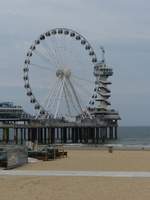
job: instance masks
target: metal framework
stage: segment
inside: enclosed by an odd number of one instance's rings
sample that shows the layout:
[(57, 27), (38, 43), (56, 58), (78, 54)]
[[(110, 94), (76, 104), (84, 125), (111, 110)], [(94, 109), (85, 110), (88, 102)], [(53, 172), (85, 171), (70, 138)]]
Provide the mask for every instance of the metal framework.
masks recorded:
[[(64, 115), (62, 110), (66, 108), (69, 116), (75, 115), (79, 115), (83, 118), (87, 117), (91, 118), (90, 114), (86, 108), (82, 104), (76, 88), (73, 81), (74, 78), (80, 82), (80, 80), (84, 81), (84, 78), (79, 77), (74, 73), (76, 66), (73, 66), (73, 60), (80, 60), (81, 64), (79, 68), (84, 67), (82, 61), (86, 61), (86, 65), (89, 63), (92, 70), (97, 60), (97, 58), (93, 48), (87, 40), (87, 39), (77, 32), (73, 30), (64, 28), (55, 28), (44, 33), (40, 35), (38, 39), (33, 42), (28, 51), (25, 60), (23, 69), (24, 75), (23, 77), (25, 84), (24, 86), (30, 99), (30, 101), (34, 106), (35, 110), (37, 111), (36, 118), (52, 118), (56, 119)], [(38, 69), (45, 70), (49, 73), (49, 79), (52, 80), (48, 87), (46, 97), (43, 101), (38, 97), (43, 94), (41, 94), (38, 96), (35, 91), (36, 84), (32, 86), (33, 81), (32, 78), (32, 71), (35, 67), (37, 71)], [(41, 70), (41, 76), (35, 78), (40, 80), (43, 72)], [(76, 54), (81, 48), (80, 55), (76, 55)], [(82, 83), (82, 86), (87, 85)], [(85, 67), (85, 73), (86, 71), (86, 66)], [(84, 71), (82, 75), (84, 76)], [(88, 78), (87, 76), (85, 82)], [(44, 87), (47, 87), (45, 84)], [(82, 96), (82, 94), (79, 95)]]

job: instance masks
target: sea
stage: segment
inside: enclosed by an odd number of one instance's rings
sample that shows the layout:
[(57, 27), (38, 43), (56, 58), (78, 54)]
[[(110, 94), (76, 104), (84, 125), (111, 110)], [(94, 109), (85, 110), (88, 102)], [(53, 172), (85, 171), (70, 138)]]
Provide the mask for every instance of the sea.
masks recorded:
[(126, 146), (143, 147), (149, 147), (150, 149), (150, 127), (119, 127), (118, 130), (118, 139), (114, 141), (108, 142), (115, 145), (116, 146)]

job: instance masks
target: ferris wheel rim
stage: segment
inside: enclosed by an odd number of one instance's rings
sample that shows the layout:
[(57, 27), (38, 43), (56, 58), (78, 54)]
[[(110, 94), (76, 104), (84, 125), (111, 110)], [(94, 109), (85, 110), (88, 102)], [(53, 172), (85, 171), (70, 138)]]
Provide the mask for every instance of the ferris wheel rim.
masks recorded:
[(97, 63), (97, 57), (95, 52), (92, 46), (86, 38), (87, 37), (85, 37), (76, 31), (72, 29), (68, 28), (53, 28), (41, 34), (40, 35), (37, 40), (34, 41), (27, 52), (25, 60), (23, 69), (24, 75), (23, 77), (25, 85), (24, 86), (27, 92), (27, 97), (28, 95), (30, 99), (30, 103), (34, 104), (35, 105), (34, 108), (35, 110), (39, 110), (41, 115), (45, 113), (48, 117), (50, 114), (39, 101), (33, 91), (32, 86), (30, 83), (29, 73), (30, 65), (30, 58), (32, 57), (33, 53), (36, 48), (37, 45), (40, 45), (40, 43), (43, 39), (44, 40), (52, 35), (57, 35), (57, 34), (61, 35), (62, 34), (67, 36), (67, 35), (71, 37), (76, 39), (76, 41), (81, 41), (80, 44), (81, 46), (85, 47), (84, 49), (88, 51), (88, 55), (92, 58), (91, 61), (93, 65)]

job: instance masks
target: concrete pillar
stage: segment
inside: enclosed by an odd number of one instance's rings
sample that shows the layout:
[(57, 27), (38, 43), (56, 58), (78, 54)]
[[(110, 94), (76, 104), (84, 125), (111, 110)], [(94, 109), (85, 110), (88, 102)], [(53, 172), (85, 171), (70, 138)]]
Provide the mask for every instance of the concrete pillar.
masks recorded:
[(69, 127), (68, 130), (68, 142), (71, 143), (72, 143), (72, 128)]
[(82, 143), (82, 128), (80, 128), (82, 127), (78, 128), (79, 140), (78, 139), (79, 143)]
[(32, 133), (31, 132), (31, 128), (28, 128), (28, 141), (31, 141), (31, 137)]
[(89, 141), (89, 127), (86, 128), (86, 134), (87, 132), (86, 137), (87, 137), (86, 140), (88, 145)]
[(47, 144), (47, 139), (46, 128), (43, 128), (44, 134), (44, 144)]
[(60, 143), (63, 143), (63, 128), (60, 128)]
[(51, 128), (48, 128), (48, 144), (51, 144)]
[(4, 130), (0, 128), (0, 143), (4, 142), (3, 141), (3, 131), (1, 130)]
[(26, 143), (26, 128), (24, 128), (24, 140)]
[(109, 139), (112, 140), (113, 138), (113, 127), (110, 127), (109, 130)]
[(69, 134), (68, 131), (68, 127), (66, 127), (66, 143), (68, 143)]
[(95, 129), (96, 128), (92, 127), (92, 143), (95, 144)]
[(64, 136), (63, 142), (66, 143), (67, 143), (67, 128), (65, 127), (63, 131), (63, 138)]
[(99, 141), (99, 128), (96, 128), (96, 142), (98, 145)]
[(84, 128), (83, 127), (80, 129), (81, 133), (81, 137), (80, 142), (83, 143), (84, 143)]
[(75, 143), (78, 143), (78, 137), (79, 139), (78, 134), (78, 127), (75, 127)]
[(38, 126), (37, 131), (37, 143), (40, 144), (40, 128)]
[(56, 136), (55, 138), (58, 142), (59, 140), (59, 128), (56, 128)]
[(98, 143), (97, 142), (96, 135), (96, 128), (92, 128), (94, 129), (94, 144)]
[(40, 126), (38, 129), (38, 140), (39, 144), (43, 144), (43, 130)]
[(20, 136), (21, 141), (20, 141), (22, 145), (23, 143), (23, 128), (21, 128), (20, 130), (21, 138)]
[(86, 126), (84, 129), (84, 142), (85, 144), (88, 143), (88, 128)]
[(72, 136), (72, 143), (75, 143), (75, 139), (74, 138), (75, 132), (73, 127), (71, 128)]
[(7, 144), (9, 140), (9, 128), (3, 128), (3, 143)]
[(115, 131), (114, 135), (115, 133), (114, 138), (114, 139), (118, 139), (118, 137), (117, 128), (119, 127), (115, 126), (114, 129), (115, 129), (114, 133)]
[(51, 128), (51, 143), (54, 144), (55, 142), (55, 128)]
[(14, 144), (18, 144), (18, 128), (14, 128)]
[(44, 128), (42, 126), (41, 131), (41, 143), (44, 144)]
[(101, 127), (101, 135), (102, 143), (104, 143), (107, 137), (107, 127)]

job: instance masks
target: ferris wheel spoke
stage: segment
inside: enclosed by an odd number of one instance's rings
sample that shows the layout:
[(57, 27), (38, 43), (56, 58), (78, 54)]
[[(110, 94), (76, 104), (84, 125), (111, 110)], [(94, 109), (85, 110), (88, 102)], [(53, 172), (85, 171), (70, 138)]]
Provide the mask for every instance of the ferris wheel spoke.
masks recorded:
[(57, 85), (53, 91), (54, 91), (53, 94), (52, 96), (51, 94), (51, 99), (50, 97), (47, 105), (47, 109), (52, 112), (53, 112), (54, 106), (56, 103), (57, 97), (60, 91), (62, 84), (63, 83), (59, 80), (58, 79), (58, 84)]
[(44, 48), (47, 52), (48, 55), (52, 58), (54, 62), (56, 67), (59, 68), (59, 64), (57, 56), (55, 52), (51, 47), (51, 45), (48, 45), (45, 40), (42, 44), (43, 44)]
[(48, 94), (46, 98), (45, 99), (43, 104), (46, 109), (47, 109), (49, 104), (50, 104), (51, 101), (53, 96), (54, 96), (55, 92), (58, 87), (59, 83), (59, 80), (57, 80), (52, 88), (49, 88)]
[(71, 92), (70, 92), (68, 87), (66, 86), (68, 85), (65, 85), (66, 91), (66, 93), (68, 97), (68, 103), (70, 103), (72, 109), (73, 108), (78, 114), (79, 112), (75, 105), (74, 106), (73, 98)]
[(69, 100), (70, 104), (70, 106), (71, 104), (73, 109), (74, 107), (74, 109), (78, 114), (79, 112), (79, 110), (77, 109), (75, 104), (74, 103), (73, 97), (70, 90), (69, 89), (68, 85), (65, 83), (66, 93), (68, 97), (68, 98), (70, 101)]
[[(78, 84), (76, 84), (73, 82), (72, 82), (76, 91), (76, 94), (77, 92), (79, 97), (80, 95), (80, 104), (83, 105), (84, 105), (85, 101), (88, 97), (89, 96), (87, 92), (80, 87), (76, 85)], [(81, 96), (82, 94), (82, 98)]]
[[(69, 40), (67, 39), (71, 39), (69, 38), (66, 36), (65, 36), (62, 41), (63, 45), (63, 52), (66, 59), (70, 67), (72, 64), (73, 63), (80, 63), (83, 67), (83, 63), (81, 58), (82, 56), (83, 55), (78, 56), (80, 55), (76, 53), (79, 51), (75, 51)], [(79, 52), (82, 53), (82, 52), (83, 51)], [(74, 42), (76, 42), (75, 40)]]
[[(84, 114), (83, 112), (83, 108), (82, 111), (83, 115), (86, 115), (84, 116), (82, 117), (88, 116), (91, 120), (92, 118), (92, 117), (89, 111), (88, 110), (87, 106), (85, 106), (84, 109)], [(78, 89), (80, 90), (78, 91), (80, 91), (82, 87), (81, 88), (81, 84)], [(85, 90), (85, 94), (87, 94), (87, 91), (89, 93), (88, 89), (86, 92)], [(83, 102), (83, 100), (81, 98), (80, 100)], [(84, 91), (83, 89), (82, 91)], [(73, 83), (73, 85), (74, 85), (74, 84)], [(90, 95), (91, 95), (91, 94), (90, 93)]]
[[(55, 38), (57, 37), (52, 38), (54, 39), (54, 42), (56, 47), (55, 51), (56, 51), (59, 58), (59, 62), (60, 64), (59, 68), (66, 66), (65, 65), (62, 53), (63, 51), (63, 50), (60, 45), (61, 45), (63, 39), (63, 37), (61, 41), (59, 37)], [(57, 48), (57, 52), (56, 50)]]
[(48, 56), (47, 56), (39, 50), (35, 49), (37, 50), (34, 50), (34, 53), (41, 58), (42, 58), (42, 60), (52, 65), (54, 65), (54, 63), (52, 63), (52, 62)]
[(58, 49), (56, 41), (55, 36), (53, 36), (51, 42), (51, 46), (56, 57), (57, 62), (58, 64), (58, 68), (62, 67), (61, 66), (61, 62), (60, 57), (58, 54), (59, 47)]
[(48, 70), (54, 72), (55, 72), (53, 68), (52, 70), (51, 68), (46, 66), (33, 63), (30, 63), (31, 66), (36, 67), (41, 69)]
[(53, 114), (53, 116), (56, 111), (55, 109), (57, 104), (58, 99), (62, 86), (62, 80), (60, 80), (59, 83), (60, 83), (52, 99), (51, 103), (49, 107), (49, 109)]
[(73, 61), (72, 63), (72, 57), (74, 56), (70, 55), (70, 52), (73, 48), (70, 42), (71, 41), (68, 41), (69, 38), (65, 36), (64, 36), (62, 40), (62, 45), (61, 50), (62, 48), (63, 57), (62, 55), (64, 62), (64, 66), (67, 67), (65, 66), (69, 67), (72, 66)]
[(72, 62), (73, 64), (72, 59), (73, 59), (75, 55), (71, 55), (70, 52), (73, 47), (72, 47), (70, 43), (69, 45), (67, 44), (71, 41), (66, 40), (69, 39), (65, 36), (64, 35), (62, 42), (62, 49), (61, 47), (63, 55), (63, 57), (62, 55), (64, 62), (64, 66), (67, 67), (72, 67)]
[(88, 85), (83, 82), (81, 85), (81, 81), (79, 81), (73, 77), (71, 78), (73, 79), (71, 79), (73, 83), (73, 85), (77, 87), (81, 94), (83, 91), (85, 95), (86, 93), (86, 96), (89, 95), (87, 96), (91, 95), (91, 90), (89, 90), (89, 88), (84, 87)]
[(94, 81), (90, 80), (88, 80), (79, 76), (78, 76), (73, 73), (72, 76), (73, 77), (76, 79), (86, 82), (87, 85), (87, 83), (92, 84), (90, 83), (94, 84)]
[(60, 83), (59, 79), (56, 85), (51, 92), (49, 97), (48, 100), (46, 107), (47, 110), (49, 108), (50, 110), (49, 106), (50, 108), (55, 102), (57, 96), (56, 95), (57, 89), (58, 91), (61, 86), (61, 81)]
[(61, 44), (60, 48), (60, 52), (63, 64), (63, 66), (65, 66), (66, 67), (69, 60), (70, 59), (68, 55), (66, 58), (66, 39), (65, 35), (62, 39), (62, 41), (59, 37), (60, 42), (59, 43)]

